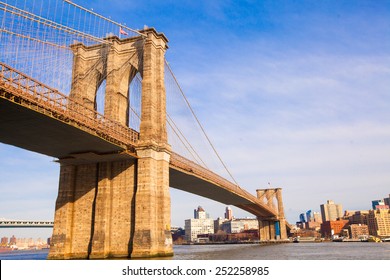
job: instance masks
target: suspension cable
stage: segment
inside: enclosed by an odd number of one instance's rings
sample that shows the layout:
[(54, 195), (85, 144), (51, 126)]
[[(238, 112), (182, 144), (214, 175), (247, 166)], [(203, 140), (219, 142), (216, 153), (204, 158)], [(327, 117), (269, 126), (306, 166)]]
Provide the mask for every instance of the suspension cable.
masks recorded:
[[(189, 153), (192, 155), (195, 160), (199, 163), (197, 159), (195, 158), (197, 157), (203, 164), (207, 169), (209, 169), (206, 164), (199, 155), (193, 147), (188, 140), (181, 131), (173, 120), (167, 112), (168, 122), (174, 132), (180, 140)], [(182, 138), (184, 138), (184, 139), (187, 144), (187, 145), (183, 142)], [(193, 155), (193, 153), (195, 153), (196, 157)], [(176, 132), (177, 129), (178, 133)], [(171, 121), (172, 123), (172, 124), (170, 123)], [(174, 127), (172, 125), (173, 123)], [(192, 150), (193, 152), (190, 151)], [(180, 136), (181, 134), (181, 138)], [(175, 129), (176, 127), (176, 130)]]
[(127, 30), (135, 33), (144, 37), (146, 37), (148, 36), (136, 30), (130, 28), (125, 25), (121, 24), (99, 14), (89, 10), (69, 0), (63, 0), (63, 1), (80, 9), (90, 13), (94, 15), (107, 21)]
[[(17, 16), (22, 17), (27, 19), (47, 26), (61, 31), (64, 31), (72, 35), (77, 35), (98, 42), (107, 44), (107, 41), (105, 41), (99, 38), (92, 35), (88, 34), (82, 32), (47, 19), (31, 13), (27, 11), (18, 8), (2, 2), (0, 2), (2, 4), (6, 7), (6, 8), (0, 7), (0, 10), (4, 10), (6, 12), (13, 14)], [(14, 10), (6, 9), (8, 8), (7, 7), (12, 9)]]
[[(183, 145), (185, 148), (191, 155), (198, 164), (200, 164), (198, 160), (200, 160), (207, 169), (207, 165), (202, 159), (193, 147), (180, 129), (173, 120), (167, 112), (167, 121), (172, 130)], [(130, 108), (139, 120), (141, 119), (139, 115), (135, 112), (135, 111), (132, 107)], [(139, 76), (134, 77), (139, 81), (137, 82), (142, 82)]]
[(200, 122), (192, 108), (190, 104), (176, 78), (169, 64), (165, 58), (165, 63), (167, 66), (170, 72), (184, 99), (192, 114), (202, 131), (208, 142), (225, 169), (237, 186), (239, 186), (239, 185), (232, 175), (216, 150), (214, 146), (209, 138)]
[(53, 43), (41, 40), (28, 36), (17, 33), (10, 31), (9, 31), (5, 29), (0, 29), (0, 32), (3, 32), (9, 34), (13, 36), (22, 37), (20, 38), (27, 39), (33, 41), (39, 42), (39, 43), (48, 45), (53, 46), (59, 48), (67, 49), (70, 50), (70, 48), (66, 46), (62, 45), (60, 45)]

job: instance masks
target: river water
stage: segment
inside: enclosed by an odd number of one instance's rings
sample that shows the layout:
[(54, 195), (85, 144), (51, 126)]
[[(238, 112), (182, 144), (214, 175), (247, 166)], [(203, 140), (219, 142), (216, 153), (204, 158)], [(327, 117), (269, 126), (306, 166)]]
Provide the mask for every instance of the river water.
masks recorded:
[[(325, 242), (321, 243), (290, 243), (270, 245), (248, 244), (210, 245), (174, 245), (174, 256), (167, 259), (180, 260), (390, 260), (390, 242), (385, 243), (363, 242)], [(13, 251), (0, 254), (0, 260), (43, 260), (47, 258), (48, 250), (41, 250), (39, 251)]]

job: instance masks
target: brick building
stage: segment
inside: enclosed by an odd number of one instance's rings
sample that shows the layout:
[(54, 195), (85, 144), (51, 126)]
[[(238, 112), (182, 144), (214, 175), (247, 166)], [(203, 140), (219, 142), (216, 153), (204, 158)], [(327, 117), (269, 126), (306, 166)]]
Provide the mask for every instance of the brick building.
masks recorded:
[(369, 235), (369, 230), (367, 225), (363, 224), (352, 224), (348, 226), (349, 236), (352, 239), (358, 239)]
[(349, 222), (348, 220), (339, 220), (335, 221), (324, 221), (321, 225), (321, 233), (324, 238), (331, 238), (335, 235), (340, 235), (341, 231), (346, 228)]

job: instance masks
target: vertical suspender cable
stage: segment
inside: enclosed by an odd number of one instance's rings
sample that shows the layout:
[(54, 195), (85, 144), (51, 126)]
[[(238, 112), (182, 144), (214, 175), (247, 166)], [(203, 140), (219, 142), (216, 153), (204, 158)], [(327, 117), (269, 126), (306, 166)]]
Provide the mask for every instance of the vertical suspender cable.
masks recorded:
[(225, 169), (237, 186), (239, 186), (239, 185), (230, 172), (225, 164), (222, 160), (211, 141), (207, 135), (204, 129), (192, 108), (182, 89), (177, 80), (170, 66), (166, 60), (165, 61), (165, 62), (181, 93), (187, 105), (195, 119), (202, 131), (208, 142), (212, 148), (218, 158)]

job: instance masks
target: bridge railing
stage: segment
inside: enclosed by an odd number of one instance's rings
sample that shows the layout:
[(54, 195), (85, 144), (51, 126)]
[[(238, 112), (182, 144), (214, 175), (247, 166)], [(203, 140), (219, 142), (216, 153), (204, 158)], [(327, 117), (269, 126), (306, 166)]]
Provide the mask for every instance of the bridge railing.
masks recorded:
[(71, 122), (80, 127), (94, 132), (99, 136), (112, 142), (127, 146), (132, 146), (139, 140), (139, 133), (90, 109), (78, 102), (50, 87), (5, 64), (0, 61), (0, 86), (12, 92), (16, 96), (11, 97), (13, 101), (29, 107), (34, 110), (50, 115), (65, 122)]
[(171, 154), (170, 163), (173, 166), (199, 176), (209, 181), (217, 184), (245, 198), (249, 198), (255, 202), (264, 205), (265, 208), (268, 208), (263, 202), (257, 199), (257, 197), (251, 194), (247, 191), (243, 189), (217, 174), (182, 156), (176, 153), (172, 152)]

